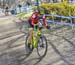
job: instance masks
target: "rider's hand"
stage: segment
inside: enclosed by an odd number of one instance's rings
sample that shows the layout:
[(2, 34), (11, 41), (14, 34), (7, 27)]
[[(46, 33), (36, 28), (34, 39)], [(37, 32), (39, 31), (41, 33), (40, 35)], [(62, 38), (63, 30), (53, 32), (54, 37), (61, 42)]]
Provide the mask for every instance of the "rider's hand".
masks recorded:
[(46, 26), (47, 29), (50, 29), (50, 26)]

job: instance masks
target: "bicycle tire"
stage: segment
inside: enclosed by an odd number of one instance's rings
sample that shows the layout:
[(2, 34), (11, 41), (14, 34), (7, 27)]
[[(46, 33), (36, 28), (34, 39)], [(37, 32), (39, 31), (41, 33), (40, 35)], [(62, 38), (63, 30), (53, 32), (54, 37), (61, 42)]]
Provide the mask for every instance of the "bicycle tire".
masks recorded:
[(25, 45), (26, 51), (27, 56), (28, 54), (32, 53), (33, 49), (33, 46), (31, 47), (28, 46), (28, 43), (29, 33), (26, 37)]
[[(37, 53), (39, 57), (44, 57), (46, 54), (47, 53), (47, 49), (48, 49), (47, 40), (46, 37), (44, 35), (40, 36), (39, 40), (38, 40), (38, 44), (37, 44)], [(46, 47), (44, 53), (42, 52), (43, 49), (41, 49), (39, 50), (39, 47), (42, 47), (42, 46), (39, 46), (39, 43), (40, 45), (42, 44), (42, 45), (44, 45), (44, 41), (45, 41), (45, 45), (46, 45)], [(40, 40), (42, 41), (42, 43), (40, 43)], [(40, 51), (41, 51), (41, 54)], [(42, 53), (43, 53), (43, 54)], [(41, 55), (42, 54), (42, 55)]]

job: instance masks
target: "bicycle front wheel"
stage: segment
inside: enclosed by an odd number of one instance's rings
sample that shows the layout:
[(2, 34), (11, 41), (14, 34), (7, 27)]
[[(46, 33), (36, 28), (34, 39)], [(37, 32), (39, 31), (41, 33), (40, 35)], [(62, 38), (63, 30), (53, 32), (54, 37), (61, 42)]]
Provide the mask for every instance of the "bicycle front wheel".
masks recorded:
[(46, 55), (48, 46), (47, 43), (46, 37), (44, 36), (40, 36), (39, 40), (38, 41), (37, 48), (37, 52), (39, 56), (40, 57), (44, 57)]

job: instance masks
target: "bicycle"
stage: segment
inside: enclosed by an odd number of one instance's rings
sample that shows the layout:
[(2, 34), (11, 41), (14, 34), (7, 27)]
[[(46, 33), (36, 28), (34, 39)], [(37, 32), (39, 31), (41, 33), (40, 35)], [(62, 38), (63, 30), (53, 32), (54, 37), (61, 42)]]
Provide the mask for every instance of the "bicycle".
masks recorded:
[[(37, 49), (37, 53), (39, 56), (40, 57), (44, 57), (46, 55), (48, 47), (47, 42), (47, 40), (45, 36), (43, 35), (41, 29), (42, 31), (43, 27), (38, 27), (37, 31), (35, 28), (35, 27), (34, 25), (33, 31), (32, 40), (29, 48), (28, 43), (29, 39), (28, 41), (29, 35), (29, 33), (26, 37), (26, 43), (25, 41), (26, 50), (28, 53), (29, 55), (33, 50), (35, 47)], [(27, 51), (30, 49), (30, 52)], [(35, 35), (36, 35), (36, 36), (35, 37)], [(43, 50), (44, 50), (44, 51), (43, 52)]]

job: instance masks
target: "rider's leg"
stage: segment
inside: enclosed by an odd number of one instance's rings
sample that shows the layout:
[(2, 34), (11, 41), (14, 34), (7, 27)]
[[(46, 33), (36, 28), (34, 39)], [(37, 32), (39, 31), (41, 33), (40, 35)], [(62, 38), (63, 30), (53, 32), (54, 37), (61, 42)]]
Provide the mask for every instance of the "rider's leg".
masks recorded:
[(32, 28), (29, 32), (29, 39), (28, 43), (31, 44), (32, 42), (33, 35), (33, 31)]
[(28, 20), (29, 24), (29, 44), (33, 43), (32, 42), (33, 34), (33, 30), (34, 26), (31, 24), (31, 20), (30, 19)]

